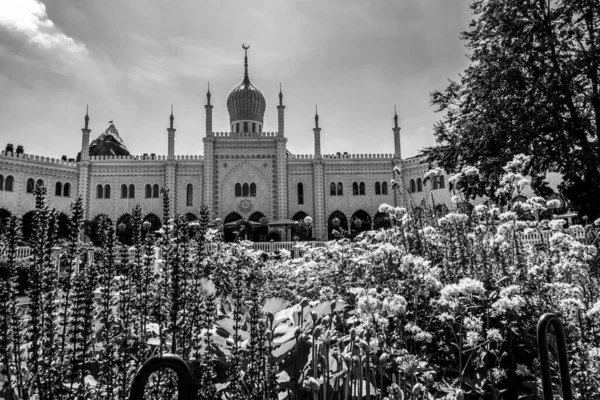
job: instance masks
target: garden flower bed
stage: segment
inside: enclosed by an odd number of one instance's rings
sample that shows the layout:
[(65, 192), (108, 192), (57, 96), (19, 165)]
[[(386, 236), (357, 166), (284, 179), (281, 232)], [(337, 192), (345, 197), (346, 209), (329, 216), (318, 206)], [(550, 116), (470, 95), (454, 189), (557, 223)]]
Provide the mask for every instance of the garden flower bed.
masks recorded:
[[(422, 212), (382, 205), (392, 228), (366, 232), (352, 240), (341, 237), (323, 247), (299, 247), (302, 257), (292, 258), (284, 251), (275, 259), (253, 249), (251, 242), (222, 243), (218, 229), (208, 229), (208, 212), (201, 208), (199, 227), (195, 232), (182, 217), (172, 217), (165, 193), (165, 225), (161, 233), (142, 235), (140, 207), (133, 209), (134, 252), (116, 242), (115, 228), (107, 221), (101, 222), (101, 246), (95, 250), (94, 262), (75, 273), (76, 258), (85, 250), (78, 241), (82, 212), (81, 200), (73, 204), (68, 242), (57, 244), (55, 237), (56, 214), (45, 205), (44, 189), (37, 189), (36, 234), (30, 258), (18, 261), (19, 220), (12, 217), (2, 241), (4, 258), (0, 283), (0, 394), (7, 399), (126, 399), (135, 370), (150, 357), (167, 353), (177, 354), (190, 363), (200, 399), (402, 399), (541, 399), (540, 375), (535, 333), (536, 320), (546, 312), (558, 313), (565, 327), (575, 398), (600, 400), (600, 265), (596, 247), (582, 243), (556, 223), (550, 223), (553, 234), (543, 244), (529, 245), (514, 239), (516, 233), (540, 229), (526, 208), (506, 211), (492, 206), (477, 205), (471, 214), (452, 212), (437, 215), (433, 207)], [(147, 399), (175, 398), (176, 387), (171, 373), (154, 374), (146, 389)], [(20, 267), (29, 273), (28, 305), (19, 307), (16, 279)], [(54, 246), (62, 245), (61, 276), (57, 272), (52, 255)], [(543, 207), (538, 200), (530, 199), (530, 208)], [(206, 242), (218, 250), (206, 252)], [(161, 259), (157, 261), (155, 247), (160, 249)]]

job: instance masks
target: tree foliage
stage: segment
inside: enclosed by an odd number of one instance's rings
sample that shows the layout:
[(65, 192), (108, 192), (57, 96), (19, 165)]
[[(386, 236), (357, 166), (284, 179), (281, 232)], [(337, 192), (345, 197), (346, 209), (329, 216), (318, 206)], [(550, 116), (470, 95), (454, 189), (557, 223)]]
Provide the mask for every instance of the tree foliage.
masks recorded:
[(474, 0), (471, 7), (475, 17), (468, 30), (460, 35), (470, 50), (470, 64), (458, 81), (451, 81), (445, 90), (432, 92), (431, 103), (445, 116), (433, 127), (438, 145), (424, 150), (429, 159), (452, 173), (467, 165), (475, 165), (484, 179), (467, 194), (471, 197), (484, 194), (495, 200), (502, 167), (517, 154), (533, 155), (527, 169), (533, 188), (540, 196), (552, 193), (544, 178), (550, 168), (562, 174), (563, 180), (558, 189), (580, 213), (593, 217), (599, 215), (600, 203), (600, 101), (599, 86), (600, 64), (600, 2), (593, 0)]

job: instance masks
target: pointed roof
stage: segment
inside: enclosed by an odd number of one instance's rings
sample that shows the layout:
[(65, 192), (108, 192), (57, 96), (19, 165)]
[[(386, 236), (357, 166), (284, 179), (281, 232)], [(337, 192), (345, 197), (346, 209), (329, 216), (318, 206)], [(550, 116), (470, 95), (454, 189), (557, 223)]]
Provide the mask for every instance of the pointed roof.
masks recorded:
[(114, 124), (110, 120), (110, 126), (93, 141), (92, 142), (89, 147), (89, 155), (128, 155), (130, 154)]

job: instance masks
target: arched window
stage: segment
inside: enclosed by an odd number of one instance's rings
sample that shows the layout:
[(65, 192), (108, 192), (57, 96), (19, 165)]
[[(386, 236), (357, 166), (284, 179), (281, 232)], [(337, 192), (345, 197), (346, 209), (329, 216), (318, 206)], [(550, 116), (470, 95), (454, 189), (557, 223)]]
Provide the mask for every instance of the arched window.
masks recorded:
[(37, 186), (42, 187), (44, 186), (44, 181), (42, 179), (38, 179), (36, 183)]
[(252, 123), (252, 132), (255, 133), (256, 131), (256, 124), (254, 123)]
[(3, 190), (4, 190), (4, 178), (1, 174), (0, 176), (0, 191)]
[(336, 184), (333, 182), (331, 182), (330, 185), (330, 194), (331, 196), (335, 196), (336, 194)]
[(154, 184), (153, 187), (153, 198), (157, 198), (159, 197), (160, 189), (158, 184)]
[(55, 189), (55, 196), (62, 196), (62, 183), (60, 182), (56, 182)]
[(130, 184), (129, 187), (129, 198), (135, 198), (135, 186), (134, 184)]
[(304, 196), (303, 183), (301, 182), (297, 184), (297, 195), (298, 203), (299, 205), (304, 204)]
[(190, 182), (187, 186), (186, 199), (186, 205), (189, 206), (193, 206), (193, 186)]
[(443, 175), (442, 174), (439, 178), (439, 188), (441, 189), (445, 188), (445, 179)]
[(127, 198), (128, 193), (127, 186), (126, 184), (122, 184), (121, 189), (121, 198)]
[(96, 198), (100, 199), (103, 198), (103, 186), (100, 184), (97, 185), (96, 194)]
[(376, 181), (378, 182), (375, 182), (375, 194), (377, 195), (381, 195), (381, 186), (380, 182)]
[(242, 187), (242, 196), (244, 197), (248, 197), (249, 193), (249, 185), (246, 183), (244, 183)]
[(241, 197), (242, 193), (242, 188), (240, 183), (236, 183), (235, 186), (235, 197)]
[(109, 184), (106, 184), (104, 187), (104, 198), (108, 198), (108, 200), (111, 196), (111, 188)]
[(247, 133), (248, 131), (248, 122), (244, 122), (243, 125), (243, 132)]
[(33, 193), (34, 188), (35, 184), (35, 182), (33, 178), (29, 178), (27, 181), (26, 190), (27, 193)]
[(259, 123), (258, 130), (260, 134), (262, 131), (262, 127)]
[(432, 189), (434, 190), (438, 189), (438, 178), (439, 177), (435, 176), (431, 179), (432, 181)]
[(71, 186), (68, 182), (64, 184), (63, 189), (63, 196), (66, 197), (70, 197)]
[(152, 188), (150, 184), (146, 184), (145, 187), (145, 198), (151, 198), (152, 196)]
[(418, 178), (417, 181), (417, 191), (420, 192), (423, 190), (422, 182), (421, 178)]
[(410, 192), (412, 193), (416, 192), (416, 185), (414, 180), (412, 178), (410, 181)]
[(383, 181), (382, 184), (382, 194), (384, 195), (388, 195), (388, 183), (387, 181)]
[(358, 183), (357, 182), (353, 182), (352, 187), (352, 191), (353, 195), (358, 195), (359, 193)]
[(342, 182), (338, 182), (337, 185), (337, 194), (338, 196), (342, 196), (343, 194), (343, 186)]
[(364, 182), (360, 182), (359, 187), (359, 194), (361, 195), (365, 195), (365, 184)]
[(255, 183), (251, 183), (250, 186), (250, 195), (251, 197), (255, 197), (256, 195), (256, 185)]
[(5, 191), (13, 191), (14, 180), (13, 176), (10, 175), (6, 177), (4, 188)]
[(240, 131), (240, 124), (238, 123), (236, 123), (236, 133), (239, 133)]

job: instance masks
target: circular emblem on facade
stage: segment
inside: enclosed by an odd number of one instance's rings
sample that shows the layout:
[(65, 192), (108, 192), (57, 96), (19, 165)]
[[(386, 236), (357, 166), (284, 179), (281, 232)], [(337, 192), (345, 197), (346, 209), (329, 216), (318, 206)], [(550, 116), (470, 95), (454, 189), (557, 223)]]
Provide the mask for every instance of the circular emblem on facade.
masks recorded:
[(239, 206), (240, 211), (246, 213), (252, 210), (253, 209), (253, 205), (251, 201), (248, 199), (243, 199), (245, 200), (241, 200)]
[(266, 168), (268, 167), (268, 163), (264, 162), (266, 163), (263, 163), (263, 167)]
[(228, 166), (227, 162), (226, 164), (225, 162), (223, 165), (224, 168), (227, 168)]

